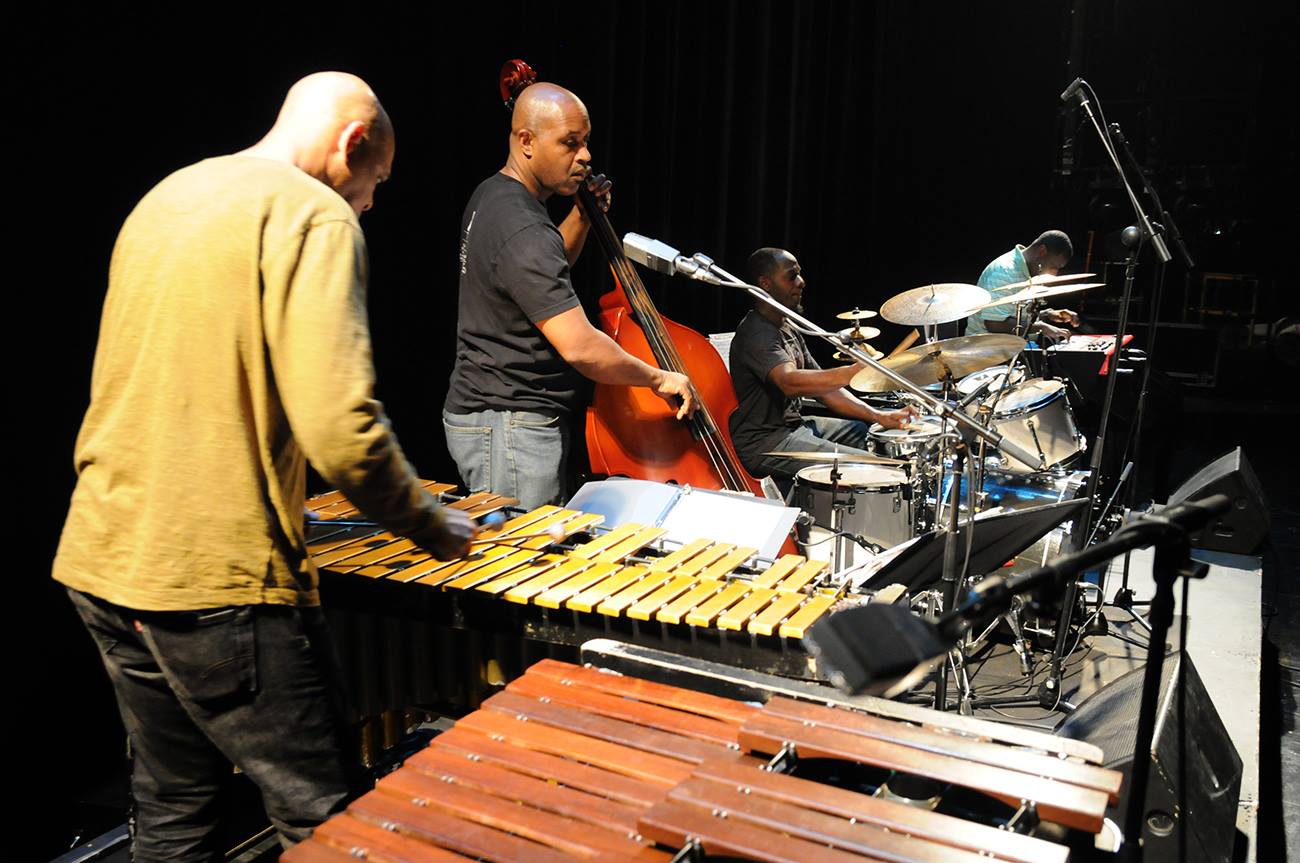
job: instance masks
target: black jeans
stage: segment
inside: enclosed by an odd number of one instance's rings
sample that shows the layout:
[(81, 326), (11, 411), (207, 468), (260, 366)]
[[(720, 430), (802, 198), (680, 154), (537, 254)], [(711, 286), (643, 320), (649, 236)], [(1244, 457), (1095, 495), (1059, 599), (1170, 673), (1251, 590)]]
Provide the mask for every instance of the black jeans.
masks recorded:
[(320, 609), (259, 605), (181, 612), (141, 612), (117, 606), (70, 589), (70, 598), (98, 646), (113, 686), (132, 752), (133, 848), (135, 861), (206, 861), (218, 859), (223, 849), (214, 847), (222, 791), (235, 764), (261, 789), (267, 814), (287, 845), (307, 837), (314, 826), (342, 808), (359, 788), (360, 773), (346, 720), (347, 713), (339, 665)]

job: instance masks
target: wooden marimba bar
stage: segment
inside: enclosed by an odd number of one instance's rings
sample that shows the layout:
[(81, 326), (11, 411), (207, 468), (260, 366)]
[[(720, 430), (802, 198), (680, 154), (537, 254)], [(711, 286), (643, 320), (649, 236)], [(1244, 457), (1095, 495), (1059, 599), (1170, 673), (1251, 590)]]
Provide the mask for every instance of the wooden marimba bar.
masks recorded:
[[(756, 549), (702, 538), (655, 557), (648, 548), (665, 533), (659, 528), (626, 523), (595, 534), (603, 517), (553, 506), (536, 508), (482, 534), (469, 559), (437, 561), (409, 542), (375, 527), (331, 526), (328, 521), (356, 516), (356, 509), (337, 492), (311, 499), (307, 504), (321, 519), (308, 534), (309, 551), (321, 572), (324, 599), (360, 701), (359, 711), (364, 717), (421, 703), (451, 704), (471, 710), (487, 689), (467, 680), (431, 687), (428, 680), (454, 678), (454, 668), (430, 668), (449, 655), (482, 671), (491, 683), (502, 683), (540, 656), (575, 658), (578, 645), (591, 638), (612, 637), (796, 678), (816, 676), (798, 639), (837, 601), (832, 591), (818, 587), (828, 564), (786, 554), (758, 573), (741, 569), (755, 560)], [(510, 499), (482, 492), (448, 504), (478, 517), (515, 503)], [(533, 653), (521, 656), (502, 639), (511, 634), (531, 640)], [(428, 482), (430, 492), (445, 495), (453, 486)], [(557, 538), (593, 537), (558, 549)], [(357, 613), (374, 618), (358, 625)], [(451, 639), (447, 627), (461, 633)]]
[[(1042, 744), (1043, 735), (1026, 732), (1029, 746), (1008, 745), (959, 728), (941, 713), (917, 724), (777, 697), (760, 707), (649, 681), (548, 660), (537, 664), (421, 751), (282, 858), (290, 863), (465, 860), (518, 861), (627, 860), (664, 862), (692, 841), (706, 854), (764, 861), (1006, 861), (1063, 863), (1072, 844), (1087, 844), (1102, 827), (1106, 805), (1118, 798), (1121, 774), (1100, 767), (1100, 750), (1081, 758)], [(816, 768), (829, 762), (858, 771), (855, 789), (818, 782)], [(897, 789), (920, 777), (937, 789), (932, 800), (905, 802)], [(986, 804), (977, 821), (961, 816), (974, 798)], [(793, 772), (784, 772), (767, 759), (780, 751)]]

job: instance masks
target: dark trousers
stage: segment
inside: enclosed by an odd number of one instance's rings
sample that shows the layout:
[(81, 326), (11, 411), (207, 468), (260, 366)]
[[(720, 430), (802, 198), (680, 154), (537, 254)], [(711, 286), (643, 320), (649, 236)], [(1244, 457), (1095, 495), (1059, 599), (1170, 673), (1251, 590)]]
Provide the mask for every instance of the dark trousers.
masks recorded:
[(339, 667), (321, 609), (262, 605), (163, 613), (133, 611), (69, 589), (70, 598), (97, 645), (114, 688), (132, 754), (133, 850), (135, 861), (208, 861), (218, 859), (224, 849), (215, 847), (221, 794), (235, 764), (261, 789), (268, 816), (287, 845), (307, 837), (314, 826), (344, 807), (359, 786)]

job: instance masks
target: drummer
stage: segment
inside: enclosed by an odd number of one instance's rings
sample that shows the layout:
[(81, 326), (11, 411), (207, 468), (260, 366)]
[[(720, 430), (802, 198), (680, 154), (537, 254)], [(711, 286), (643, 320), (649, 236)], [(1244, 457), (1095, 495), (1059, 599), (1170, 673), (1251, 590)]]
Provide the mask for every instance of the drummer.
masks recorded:
[[(730, 434), (745, 468), (756, 477), (772, 476), (785, 491), (797, 471), (808, 463), (762, 454), (774, 451), (819, 451), (861, 454), (867, 451), (868, 429), (873, 422), (888, 428), (901, 428), (918, 415), (912, 407), (891, 411), (874, 410), (846, 389), (854, 374), (863, 368), (859, 363), (823, 371), (810, 354), (804, 339), (783, 313), (760, 300), (738, 325), (730, 350), (730, 368), (739, 404), (730, 418)], [(789, 310), (800, 311), (805, 284), (798, 261), (790, 252), (775, 248), (760, 248), (748, 258), (747, 271), (750, 283), (759, 286)], [(803, 417), (800, 398), (813, 397), (838, 416)]]
[[(1068, 265), (1073, 253), (1073, 247), (1068, 235), (1059, 230), (1046, 230), (1028, 246), (1017, 245), (988, 264), (979, 277), (978, 286), (989, 291), (992, 300), (1013, 293), (1024, 283), (1037, 276), (1056, 275)], [(1078, 326), (1078, 315), (1070, 310), (1043, 309), (1022, 335), (1052, 344), (1070, 336), (1067, 326)], [(966, 335), (986, 333), (1017, 333), (1016, 308), (1012, 303), (982, 309), (966, 318)]]

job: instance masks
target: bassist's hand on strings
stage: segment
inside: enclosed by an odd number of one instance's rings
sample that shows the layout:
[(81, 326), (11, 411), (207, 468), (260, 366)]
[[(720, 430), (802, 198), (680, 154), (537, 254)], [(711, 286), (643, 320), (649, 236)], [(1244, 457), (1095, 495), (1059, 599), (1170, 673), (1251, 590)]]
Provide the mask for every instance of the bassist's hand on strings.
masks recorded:
[(669, 371), (659, 370), (659, 378), (652, 388), (655, 393), (676, 408), (676, 416), (679, 420), (693, 415), (698, 408), (697, 398), (689, 379), (686, 375)]
[(601, 212), (608, 213), (612, 202), (612, 182), (603, 174), (589, 174), (585, 181), (588, 189), (593, 194)]

